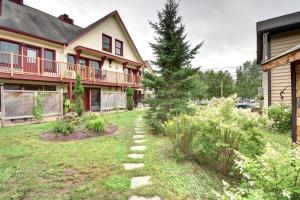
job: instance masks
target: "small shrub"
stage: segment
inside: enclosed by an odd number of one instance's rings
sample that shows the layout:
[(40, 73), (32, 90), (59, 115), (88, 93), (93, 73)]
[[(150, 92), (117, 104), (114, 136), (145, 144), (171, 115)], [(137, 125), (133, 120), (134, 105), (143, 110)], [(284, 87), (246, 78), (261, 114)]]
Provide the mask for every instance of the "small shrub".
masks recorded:
[(39, 124), (41, 122), (42, 118), (43, 111), (41, 101), (39, 96), (38, 96), (36, 97), (35, 98), (35, 105), (33, 110), (33, 114), (34, 118), (38, 120)]
[(105, 182), (105, 186), (110, 190), (116, 192), (121, 192), (126, 191), (130, 189), (130, 179), (124, 176), (113, 176)]
[(96, 119), (100, 117), (101, 116), (95, 113), (89, 113), (89, 114), (83, 117), (83, 123), (87, 122), (88, 121)]
[(130, 88), (127, 88), (126, 92), (127, 96), (127, 110), (133, 110), (134, 108), (134, 103), (133, 96), (134, 92), (132, 88), (128, 87)]
[(276, 132), (284, 133), (287, 131), (291, 130), (291, 117), (292, 115), (290, 106), (283, 104), (276, 104), (278, 105), (273, 105), (268, 108), (267, 111), (267, 115), (270, 120), (272, 120), (272, 127), (270, 128)]
[(255, 156), (261, 154), (264, 149), (263, 137), (257, 128), (264, 125), (265, 120), (258, 115), (247, 111), (235, 108), (235, 102), (234, 98), (223, 98), (210, 101), (207, 106), (194, 106), (194, 114), (189, 115), (179, 115), (178, 119), (174, 118), (168, 121), (164, 126), (165, 134), (171, 138), (175, 147), (179, 149), (185, 156), (193, 159), (201, 163), (205, 163), (214, 164), (217, 168), (221, 168), (226, 176), (230, 173), (234, 165), (235, 152), (238, 151), (242, 152), (245, 156)]
[(98, 133), (100, 133), (104, 131), (105, 129), (105, 122), (101, 117), (97, 117), (97, 118), (90, 120), (86, 121), (85, 128), (89, 130), (90, 131), (94, 131)]
[(277, 147), (275, 148), (269, 145), (268, 145), (264, 154), (255, 159), (248, 158), (240, 155), (236, 162), (237, 169), (239, 170), (243, 177), (240, 185), (236, 187), (232, 187), (228, 184), (224, 182), (224, 193), (222, 198), (219, 194), (220, 199), (270, 199), (268, 200), (300, 199), (300, 156), (296, 149), (297, 148), (287, 149), (281, 149)]
[(59, 134), (67, 135), (73, 133), (75, 129), (75, 126), (71, 123), (66, 122), (62, 120), (57, 120), (59, 121), (56, 121), (53, 128), (53, 132)]

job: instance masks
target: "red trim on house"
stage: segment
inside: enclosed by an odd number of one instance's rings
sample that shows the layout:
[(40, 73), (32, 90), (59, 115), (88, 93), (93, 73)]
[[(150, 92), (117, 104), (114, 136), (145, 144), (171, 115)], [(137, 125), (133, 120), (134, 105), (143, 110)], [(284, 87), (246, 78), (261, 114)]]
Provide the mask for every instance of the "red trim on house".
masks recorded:
[[(123, 45), (123, 41), (116, 39), (115, 38), (115, 54), (119, 56), (122, 56), (122, 58), (124, 54), (123, 53), (123, 49), (124, 49)], [(120, 54), (117, 54), (116, 51), (117, 53), (116, 48), (117, 50), (116, 44), (118, 41), (121, 45)]]
[(135, 66), (139, 66), (143, 65), (141, 63), (137, 63), (137, 62), (126, 59), (118, 56), (114, 55), (101, 51), (88, 48), (86, 47), (78, 46), (74, 48), (75, 50), (76, 51), (81, 50), (86, 52), (89, 53), (99, 56), (103, 57), (104, 56), (108, 59), (110, 59), (118, 61), (122, 63), (125, 63), (126, 62), (131, 65)]
[(19, 34), (31, 37), (37, 39), (43, 40), (49, 42), (61, 45), (64, 45), (64, 43), (56, 41), (49, 39), (43, 37), (28, 33), (14, 29), (2, 26), (0, 26), (0, 29), (7, 31), (13, 32)]
[[(74, 84), (76, 80), (74, 79), (68, 79), (66, 78), (62, 79), (59, 77), (53, 77), (39, 76), (24, 74), (14, 74), (13, 79), (14, 80), (22, 80), (37, 81), (41, 81), (55, 83), (64, 83), (69, 84), (67, 83), (71, 82)], [(141, 86), (137, 86), (125, 84), (104, 82), (95, 82), (92, 80), (82, 80), (82, 82), (84, 85), (97, 86), (107, 86), (120, 87), (124, 87), (141, 88)], [(12, 80), (10, 73), (4, 73), (0, 72), (0, 78)]]
[[(108, 52), (112, 53), (112, 37), (108, 35), (103, 33), (102, 36), (102, 50)], [(109, 38), (110, 42), (109, 46), (109, 50), (104, 49), (104, 44), (103, 46), (104, 42), (103, 38), (104, 38), (105, 37)]]

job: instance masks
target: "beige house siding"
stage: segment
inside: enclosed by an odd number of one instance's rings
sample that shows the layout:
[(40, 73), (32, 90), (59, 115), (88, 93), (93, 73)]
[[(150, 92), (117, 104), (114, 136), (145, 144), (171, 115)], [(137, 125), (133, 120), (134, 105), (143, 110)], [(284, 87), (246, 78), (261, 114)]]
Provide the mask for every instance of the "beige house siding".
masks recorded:
[[(271, 104), (285, 103), (290, 104), (291, 104), (291, 79), (290, 64), (286, 64), (278, 67), (271, 70)], [(270, 36), (270, 40), (271, 58), (276, 56), (299, 44), (300, 44), (300, 29), (283, 33), (275, 34)], [(285, 91), (282, 95), (284, 99), (281, 99), (280, 92)]]

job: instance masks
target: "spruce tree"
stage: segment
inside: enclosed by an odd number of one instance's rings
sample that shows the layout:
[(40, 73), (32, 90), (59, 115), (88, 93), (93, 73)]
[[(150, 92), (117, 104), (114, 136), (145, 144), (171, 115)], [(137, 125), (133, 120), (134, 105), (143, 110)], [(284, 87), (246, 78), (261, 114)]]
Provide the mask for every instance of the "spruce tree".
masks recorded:
[(146, 117), (148, 123), (155, 131), (159, 131), (162, 123), (170, 117), (187, 111), (187, 106), (193, 87), (196, 87), (195, 77), (199, 68), (191, 68), (191, 61), (197, 53), (202, 44), (201, 43), (192, 48), (190, 42), (188, 42), (186, 38), (185, 27), (181, 16), (178, 16), (178, 12), (179, 4), (174, 0), (167, 0), (163, 10), (158, 12), (158, 22), (150, 22), (151, 27), (153, 28), (156, 34), (154, 38), (155, 42), (150, 44), (155, 56), (155, 61), (151, 61), (157, 68), (156, 74), (145, 73), (143, 83), (146, 88), (153, 90), (154, 94), (154, 97), (147, 99), (146, 102), (150, 107), (147, 112)]

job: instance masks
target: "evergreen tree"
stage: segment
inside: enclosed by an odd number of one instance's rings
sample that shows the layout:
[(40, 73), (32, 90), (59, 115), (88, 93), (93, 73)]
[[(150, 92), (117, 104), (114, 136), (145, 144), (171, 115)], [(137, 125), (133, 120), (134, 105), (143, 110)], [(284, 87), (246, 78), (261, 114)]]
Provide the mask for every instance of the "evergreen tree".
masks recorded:
[(244, 99), (254, 99), (258, 93), (258, 89), (261, 85), (261, 70), (259, 66), (257, 64), (256, 59), (251, 62), (252, 61), (247, 61), (242, 65), (240, 69), (237, 70), (237, 92), (238, 96)]
[(182, 17), (178, 15), (179, 4), (174, 0), (167, 0), (164, 9), (158, 13), (158, 22), (150, 22), (150, 24), (156, 33), (155, 42), (150, 44), (155, 56), (155, 60), (153, 63), (158, 69), (155, 75), (147, 73), (144, 76), (143, 85), (149, 89), (154, 90), (154, 97), (147, 100), (146, 102), (151, 107), (147, 112), (146, 118), (149, 124), (155, 131), (159, 131), (162, 122), (166, 121), (168, 117), (174, 115), (188, 111), (187, 110), (187, 106), (190, 96), (192, 88), (196, 87), (194, 77), (197, 73), (198, 69), (193, 69), (190, 63), (191, 61), (197, 53), (202, 44), (199, 44), (192, 48), (190, 43), (186, 40), (185, 27), (183, 24)]
[(80, 116), (81, 116), (84, 110), (83, 100), (84, 88), (81, 82), (81, 78), (80, 75), (77, 75), (76, 78), (76, 83), (74, 87), (74, 111)]
[(132, 88), (130, 87), (128, 87), (126, 91), (127, 99), (127, 110), (133, 110), (134, 108), (134, 102), (133, 98), (134, 92)]

